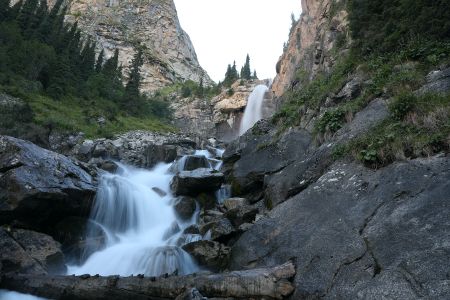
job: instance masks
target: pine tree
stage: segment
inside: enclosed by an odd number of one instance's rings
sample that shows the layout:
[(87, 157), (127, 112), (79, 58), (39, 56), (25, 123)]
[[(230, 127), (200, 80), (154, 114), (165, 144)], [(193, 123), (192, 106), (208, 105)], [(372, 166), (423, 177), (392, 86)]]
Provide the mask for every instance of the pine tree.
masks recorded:
[(253, 73), (252, 79), (258, 79), (258, 77), (255, 69)]
[(102, 72), (107, 79), (111, 80), (115, 80), (118, 74), (118, 64), (119, 50), (115, 49), (114, 55), (106, 61), (102, 69)]
[(141, 81), (140, 69), (143, 64), (143, 58), (142, 51), (140, 48), (136, 53), (130, 65), (129, 78), (125, 88), (125, 96), (127, 102), (134, 102), (135, 105), (137, 100), (139, 100), (140, 94), (139, 90)]
[(233, 82), (239, 78), (239, 75), (237, 71), (236, 63), (234, 60), (233, 65), (231, 71), (232, 72), (231, 76), (233, 80)]
[(8, 0), (0, 0), (0, 20), (3, 20), (1, 21), (8, 19), (9, 15), (10, 7), (10, 1)]
[(15, 19), (19, 16), (21, 9), (23, 5), (23, 0), (20, 0), (9, 9), (8, 18), (9, 19)]
[(250, 80), (251, 78), (250, 60), (250, 58), (248, 54), (247, 53), (246, 61), (244, 65), (241, 70), (241, 78), (243, 79)]
[(104, 55), (104, 50), (102, 49), (98, 56), (96, 63), (95, 68), (96, 73), (101, 73), (103, 65)]
[(38, 0), (26, 0), (21, 9), (18, 16), (17, 15), (17, 20), (23, 32), (28, 32), (31, 26), (34, 22), (35, 16), (35, 12), (38, 7)]
[(89, 38), (84, 47), (81, 53), (81, 60), (80, 69), (82, 78), (85, 80), (91, 76), (94, 73), (95, 69), (95, 47), (96, 47), (95, 43), (91, 42), (90, 38)]

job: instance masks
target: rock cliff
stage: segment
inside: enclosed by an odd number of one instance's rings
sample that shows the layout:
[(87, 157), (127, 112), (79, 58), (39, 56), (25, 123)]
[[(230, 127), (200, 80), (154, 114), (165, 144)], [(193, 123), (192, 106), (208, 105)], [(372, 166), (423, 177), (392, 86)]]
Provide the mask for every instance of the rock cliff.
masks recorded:
[(333, 65), (335, 61), (331, 52), (336, 43), (344, 44), (348, 43), (348, 29), (347, 14), (343, 0), (334, 1), (330, 0), (302, 0), (302, 14), (296, 25), (291, 28), (289, 39), (284, 51), (276, 66), (277, 75), (274, 80), (272, 87), (273, 92), (276, 97), (280, 97), (284, 92), (300, 83), (300, 81), (309, 81), (316, 75), (318, 71), (329, 71)]
[(141, 70), (142, 78), (142, 91), (147, 92), (155, 90), (179, 80), (191, 80), (199, 82), (202, 77), (205, 83), (211, 82), (209, 77), (199, 64), (194, 48), (188, 35), (180, 26), (175, 5), (173, 0), (146, 0), (142, 1), (134, 0), (129, 1), (109, 0), (105, 1), (89, 0), (76, 0), (71, 2), (69, 12), (65, 20), (72, 22), (77, 21), (82, 31), (94, 37), (100, 47), (104, 49), (107, 57), (111, 56), (116, 48), (120, 50), (119, 60), (126, 70), (135, 52), (135, 48), (138, 44), (144, 47), (144, 64)]

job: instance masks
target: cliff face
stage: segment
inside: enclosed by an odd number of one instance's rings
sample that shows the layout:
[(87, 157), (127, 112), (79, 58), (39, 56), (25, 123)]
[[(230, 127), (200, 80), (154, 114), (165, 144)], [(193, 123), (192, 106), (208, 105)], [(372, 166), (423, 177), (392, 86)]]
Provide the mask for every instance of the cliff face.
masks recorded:
[(276, 66), (277, 73), (272, 86), (273, 93), (277, 97), (281, 96), (288, 89), (299, 83), (299, 79), (309, 81), (320, 71), (329, 71), (334, 63), (331, 51), (337, 42), (348, 41), (347, 17), (347, 13), (344, 9), (343, 0), (334, 1), (332, 0), (302, 0), (302, 14), (298, 22), (291, 30), (288, 43)]
[(143, 77), (141, 89), (145, 92), (152, 91), (179, 80), (191, 80), (199, 82), (202, 77), (205, 83), (211, 82), (209, 77), (199, 64), (194, 48), (187, 33), (181, 28), (173, 0), (132, 0), (128, 1), (110, 0), (76, 0), (71, 3), (69, 12), (66, 21), (73, 22), (77, 21), (82, 31), (94, 37), (99, 47), (103, 48), (107, 57), (111, 56), (117, 47), (120, 51), (120, 63), (127, 68), (135, 52), (135, 46), (139, 45), (144, 46), (144, 64), (141, 72)]

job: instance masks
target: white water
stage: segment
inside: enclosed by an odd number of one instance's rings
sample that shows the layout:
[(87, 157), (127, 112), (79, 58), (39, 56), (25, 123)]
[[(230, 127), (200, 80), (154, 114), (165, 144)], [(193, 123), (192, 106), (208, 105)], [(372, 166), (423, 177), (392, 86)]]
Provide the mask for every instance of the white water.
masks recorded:
[(268, 88), (266, 85), (257, 85), (249, 97), (247, 104), (240, 126), (239, 135), (243, 134), (255, 124), (258, 120), (262, 119), (262, 107), (265, 93), (267, 92)]
[(42, 298), (30, 295), (19, 293), (11, 291), (4, 290), (0, 290), (0, 300), (43, 300), (46, 298)]
[[(147, 276), (158, 276), (166, 273), (170, 274), (176, 271), (181, 275), (196, 272), (198, 268), (190, 256), (178, 246), (185, 244), (178, 241), (184, 228), (195, 222), (195, 215), (190, 223), (178, 221), (171, 205), (172, 196), (169, 185), (173, 176), (167, 172), (170, 166), (169, 164), (160, 164), (150, 171), (136, 169), (122, 165), (117, 174), (106, 174), (102, 176), (95, 202), (91, 215), (92, 219), (103, 227), (106, 233), (107, 239), (105, 248), (92, 254), (82, 266), (69, 266), (67, 274), (91, 274), (128, 276), (134, 274), (143, 274)], [(162, 197), (152, 190), (152, 186), (163, 190), (167, 195)], [(184, 240), (194, 240), (198, 238), (187, 236)]]

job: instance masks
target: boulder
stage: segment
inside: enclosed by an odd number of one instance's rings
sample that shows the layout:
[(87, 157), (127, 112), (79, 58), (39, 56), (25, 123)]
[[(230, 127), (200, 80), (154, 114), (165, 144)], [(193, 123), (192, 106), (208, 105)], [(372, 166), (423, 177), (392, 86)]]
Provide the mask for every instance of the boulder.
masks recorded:
[(166, 196), (167, 194), (166, 192), (161, 189), (157, 187), (152, 187), (152, 190), (162, 198)]
[(190, 171), (182, 171), (175, 175), (171, 183), (171, 187), (176, 195), (189, 195), (194, 196), (199, 194), (203, 192), (213, 192), (220, 188), (222, 183), (224, 182), (224, 174), (210, 169), (203, 168)]
[(223, 269), (227, 264), (230, 251), (230, 248), (224, 245), (214, 241), (202, 240), (198, 241), (184, 245), (183, 249), (195, 258), (199, 264), (208, 268), (212, 270), (218, 271)]
[(207, 297), (203, 297), (199, 291), (195, 288), (191, 288), (193, 289), (190, 289), (184, 293), (178, 296), (175, 300), (205, 300), (209, 299)]
[(227, 210), (231, 210), (238, 207), (243, 206), (247, 203), (247, 200), (245, 198), (241, 198), (235, 197), (236, 198), (231, 198), (224, 200), (223, 204), (224, 206)]
[(296, 259), (298, 272), (294, 280), (296, 290), (291, 299), (313, 299), (318, 297), (328, 299), (378, 299), (381, 295), (388, 299), (443, 299), (450, 294), (448, 282), (448, 262), (450, 258), (450, 218), (450, 197), (450, 158), (443, 156), (399, 162), (376, 171), (354, 163), (335, 162), (319, 179), (297, 195), (276, 207), (272, 211), (243, 233), (232, 248), (230, 268), (234, 269), (251, 268), (276, 264), (288, 258)]
[(0, 259), (2, 267), (2, 272), (17, 272), (27, 274), (63, 274), (66, 270), (64, 256), (60, 248), (60, 244), (52, 239), (51, 237), (44, 234), (26, 230), (18, 229), (9, 229), (4, 227), (0, 227), (0, 242), (1, 248)]
[(209, 168), (211, 167), (209, 162), (207, 158), (203, 155), (189, 155), (185, 157), (185, 159), (183, 169), (183, 171), (190, 171), (201, 168)]
[(190, 219), (193, 215), (196, 209), (196, 203), (195, 199), (187, 196), (180, 196), (175, 199), (174, 208), (174, 209), (176, 213), (182, 220), (186, 220)]
[(226, 218), (228, 218), (235, 227), (239, 227), (241, 225), (245, 223), (252, 223), (255, 219), (255, 218), (259, 211), (259, 209), (255, 207), (249, 205), (246, 205), (242, 206), (236, 207), (230, 210), (225, 213)]
[(39, 147), (29, 142), (6, 136), (0, 136), (0, 173), (4, 174), (0, 178), (0, 225), (17, 220), (32, 228), (43, 229), (48, 229), (67, 216), (88, 216), (96, 189), (96, 183), (83, 164), (64, 156)]
[(97, 223), (83, 217), (69, 217), (59, 222), (54, 228), (52, 232), (53, 237), (62, 244), (62, 249), (68, 262), (71, 263), (80, 264), (84, 262), (91, 254), (104, 248), (107, 239), (105, 230)]
[(231, 223), (227, 218), (221, 218), (214, 221), (205, 224), (201, 226), (200, 227), (200, 233), (204, 236), (211, 239), (212, 240), (222, 241), (224, 242), (228, 240), (235, 231), (235, 229)]

